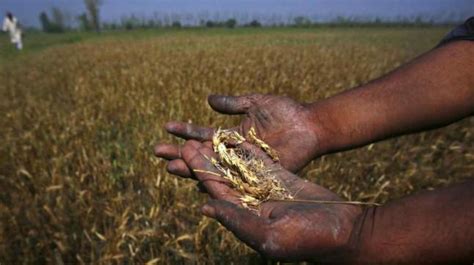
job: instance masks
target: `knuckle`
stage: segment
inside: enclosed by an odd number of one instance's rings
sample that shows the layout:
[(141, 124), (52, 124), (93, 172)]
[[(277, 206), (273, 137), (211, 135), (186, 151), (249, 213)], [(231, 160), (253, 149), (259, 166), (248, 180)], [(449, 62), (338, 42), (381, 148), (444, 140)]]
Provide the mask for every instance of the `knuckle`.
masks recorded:
[(200, 144), (200, 142), (196, 140), (190, 139), (192, 140), (187, 140), (185, 144), (185, 148), (192, 148), (196, 145)]
[(251, 94), (248, 96), (246, 98), (248, 104), (253, 104), (257, 103), (262, 100), (263, 97), (264, 99), (264, 95), (255, 93), (256, 94)]
[(200, 155), (198, 153), (194, 153), (189, 159), (189, 163), (190, 165), (194, 165), (198, 162), (200, 161)]

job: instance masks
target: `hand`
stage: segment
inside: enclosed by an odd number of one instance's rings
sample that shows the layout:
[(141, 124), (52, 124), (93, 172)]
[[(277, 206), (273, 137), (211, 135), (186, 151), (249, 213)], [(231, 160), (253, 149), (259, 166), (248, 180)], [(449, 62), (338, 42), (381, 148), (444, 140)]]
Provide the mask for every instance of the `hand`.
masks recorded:
[[(243, 147), (249, 149), (263, 159), (266, 165), (274, 169), (275, 176), (281, 180), (295, 198), (295, 201), (269, 201), (261, 204), (258, 215), (240, 206), (240, 194), (229, 187), (226, 180), (213, 174), (196, 172), (195, 176), (213, 199), (201, 209), (205, 215), (216, 219), (245, 243), (263, 255), (270, 258), (287, 261), (306, 260), (315, 260), (329, 262), (339, 262), (347, 257), (350, 247), (348, 242), (355, 222), (361, 211), (360, 207), (351, 205), (335, 204), (324, 204), (308, 202), (300, 202), (296, 200), (322, 200), (337, 201), (341, 200), (337, 195), (322, 187), (299, 178), (275, 163), (259, 149), (245, 142)], [(196, 141), (186, 141), (182, 149), (182, 157), (187, 166), (193, 170), (197, 169), (219, 173), (206, 157), (215, 157), (215, 153), (206, 145)]]
[[(238, 131), (241, 135), (246, 136), (248, 131), (252, 126), (256, 129), (258, 137), (275, 149), (279, 155), (281, 165), (288, 170), (295, 172), (300, 169), (322, 152), (319, 144), (321, 137), (313, 116), (307, 106), (299, 103), (287, 97), (255, 94), (244, 96), (223, 96), (211, 95), (208, 99), (210, 106), (215, 110), (224, 114), (246, 114), (239, 126), (233, 129)], [(179, 145), (160, 144), (155, 147), (155, 155), (172, 161), (168, 165), (168, 172), (185, 177), (190, 177), (191, 173), (182, 160)], [(177, 122), (170, 122), (165, 126), (168, 132), (184, 139), (194, 139), (200, 141), (210, 141), (215, 129), (200, 127), (192, 124)]]

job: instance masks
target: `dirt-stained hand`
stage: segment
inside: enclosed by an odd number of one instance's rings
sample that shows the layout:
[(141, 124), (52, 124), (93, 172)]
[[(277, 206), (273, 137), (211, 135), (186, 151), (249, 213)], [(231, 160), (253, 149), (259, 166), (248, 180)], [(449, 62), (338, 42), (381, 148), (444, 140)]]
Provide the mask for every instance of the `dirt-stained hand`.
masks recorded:
[[(245, 148), (251, 149), (263, 159), (266, 165), (274, 169), (273, 174), (279, 178), (294, 196), (297, 201), (269, 201), (262, 204), (258, 213), (242, 208), (239, 199), (239, 193), (230, 188), (228, 182), (217, 174), (220, 174), (209, 161), (208, 157), (216, 156), (208, 146), (192, 140), (186, 142), (182, 150), (183, 162), (192, 170), (201, 169), (193, 174), (200, 181), (213, 199), (203, 206), (202, 211), (204, 215), (214, 218), (231, 231), (242, 241), (266, 257), (284, 261), (311, 260), (327, 262), (340, 262), (349, 251), (349, 240), (355, 221), (361, 210), (359, 206), (336, 204), (321, 204), (301, 201), (308, 200), (324, 200), (337, 201), (341, 200), (337, 195), (322, 187), (302, 179), (275, 163), (259, 149), (247, 143)], [(207, 171), (216, 173), (206, 173), (202, 171)]]
[[(287, 97), (269, 95), (253, 94), (244, 96), (227, 96), (213, 95), (209, 96), (208, 101), (211, 107), (220, 113), (233, 115), (238, 114), (245, 114), (239, 126), (233, 128), (245, 137), (251, 126), (255, 128), (259, 137), (278, 152), (282, 166), (295, 173), (322, 152), (319, 148), (320, 141), (317, 128), (307, 106), (299, 103)], [(191, 173), (182, 160), (180, 146), (161, 143), (154, 148), (156, 156), (170, 160), (167, 168), (170, 173), (184, 177), (190, 177)], [(168, 132), (181, 138), (202, 141), (210, 141), (215, 130), (212, 128), (200, 127), (192, 124), (179, 122), (169, 122), (165, 127)]]

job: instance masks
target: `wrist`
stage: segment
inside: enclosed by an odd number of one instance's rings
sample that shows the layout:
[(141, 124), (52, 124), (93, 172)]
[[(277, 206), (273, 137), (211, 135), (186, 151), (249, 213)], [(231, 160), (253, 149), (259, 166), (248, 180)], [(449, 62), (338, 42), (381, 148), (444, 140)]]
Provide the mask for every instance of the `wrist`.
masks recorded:
[[(370, 219), (372, 211), (368, 208), (364, 209), (358, 207), (353, 213), (349, 214), (346, 225), (347, 225), (347, 232), (341, 239), (335, 248), (331, 251), (326, 252), (323, 256), (317, 257), (313, 260), (325, 264), (364, 264), (361, 260), (361, 249), (365, 244), (361, 241), (366, 239), (361, 235), (362, 227), (365, 227), (366, 218)], [(367, 262), (370, 263), (370, 259), (363, 259)]]
[(326, 104), (322, 101), (317, 101), (317, 102), (306, 105), (306, 108), (308, 112), (308, 123), (314, 133), (318, 143), (317, 150), (314, 157), (318, 157), (332, 152), (336, 150), (337, 145), (336, 140), (339, 138), (337, 134), (342, 130), (337, 129), (337, 124), (335, 121), (334, 113), (330, 113)]
[[(361, 91), (352, 90), (342, 94), (323, 100), (308, 105), (310, 116), (310, 122), (315, 132), (318, 136), (320, 144), (321, 155), (346, 150), (364, 145), (372, 142), (380, 138), (380, 127), (383, 128), (383, 120), (385, 120), (384, 115), (373, 114), (370, 108), (371, 104), (360, 100), (363, 96), (359, 96), (359, 101), (353, 99), (355, 94)], [(363, 108), (359, 106), (368, 106)]]
[(372, 226), (372, 219), (375, 214), (376, 208), (374, 207), (370, 207), (363, 209), (359, 213), (355, 218), (353, 222), (353, 226), (345, 243), (340, 248), (334, 260), (333, 260), (335, 264), (359, 264), (372, 263), (371, 261), (372, 259), (364, 255), (364, 259), (361, 259), (364, 246), (368, 245), (367, 238), (364, 234), (367, 226)]

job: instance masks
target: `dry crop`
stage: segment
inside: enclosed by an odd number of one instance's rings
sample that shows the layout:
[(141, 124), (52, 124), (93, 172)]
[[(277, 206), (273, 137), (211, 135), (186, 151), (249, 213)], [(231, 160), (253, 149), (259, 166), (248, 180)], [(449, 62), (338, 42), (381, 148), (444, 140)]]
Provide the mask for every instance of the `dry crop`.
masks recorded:
[[(217, 154), (217, 158), (208, 158), (220, 173), (218, 175), (230, 182), (231, 187), (241, 194), (240, 200), (243, 207), (252, 210), (257, 211), (261, 203), (270, 200), (290, 200), (294, 197), (284, 185), (281, 180), (272, 174), (272, 168), (265, 165), (263, 160), (249, 150), (242, 148), (242, 143), (248, 140), (237, 132), (232, 130), (224, 130), (218, 129), (215, 133), (212, 140), (214, 152)], [(255, 128), (251, 127), (248, 133), (248, 139), (254, 144), (267, 153), (273, 160), (278, 161), (278, 157), (275, 151), (268, 145), (256, 136)], [(212, 172), (195, 169), (194, 172), (202, 171), (211, 174), (217, 174)]]
[[(434, 46), (447, 29), (430, 28), (418, 29), (333, 29), (309, 30), (236, 30), (232, 34), (219, 31), (201, 32), (185, 31), (136, 40), (124, 38), (106, 38), (75, 44), (58, 46), (16, 58), (0, 71), (0, 224), (0, 264), (41, 263), (145, 263), (172, 264), (181, 263), (214, 264), (251, 263), (262, 261), (260, 257), (242, 244), (217, 223), (202, 216), (198, 211), (207, 196), (197, 193), (193, 180), (182, 180), (167, 174), (163, 162), (152, 155), (153, 145), (160, 141), (178, 142), (165, 133), (161, 126), (168, 120), (179, 120), (217, 127), (235, 125), (237, 118), (213, 113), (204, 100), (209, 93), (240, 94), (255, 92), (287, 95), (301, 101), (318, 100), (381, 75)], [(421, 190), (449, 184), (472, 176), (474, 161), (474, 119), (467, 119), (442, 129), (393, 139), (348, 152), (326, 156), (315, 161), (299, 174), (328, 188), (350, 200), (375, 201), (382, 202)]]

